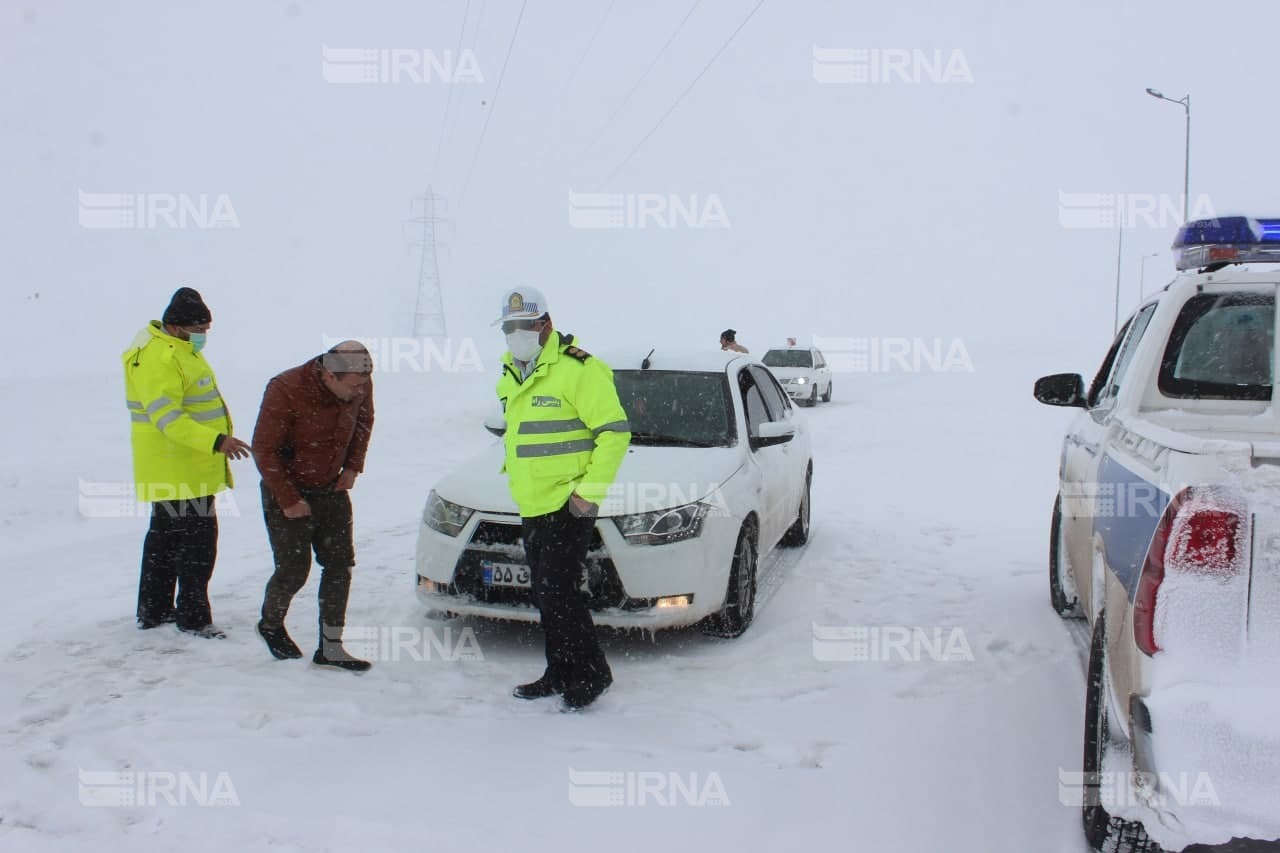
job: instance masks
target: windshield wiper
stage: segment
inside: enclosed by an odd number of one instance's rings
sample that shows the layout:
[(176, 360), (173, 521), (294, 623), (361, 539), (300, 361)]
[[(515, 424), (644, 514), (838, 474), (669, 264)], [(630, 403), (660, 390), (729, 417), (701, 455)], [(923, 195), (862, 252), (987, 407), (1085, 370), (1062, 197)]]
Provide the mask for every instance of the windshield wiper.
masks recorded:
[(634, 432), (630, 436), (633, 442), (668, 446), (695, 447), (703, 448), (721, 446), (720, 442), (704, 440), (682, 438), (654, 433)]

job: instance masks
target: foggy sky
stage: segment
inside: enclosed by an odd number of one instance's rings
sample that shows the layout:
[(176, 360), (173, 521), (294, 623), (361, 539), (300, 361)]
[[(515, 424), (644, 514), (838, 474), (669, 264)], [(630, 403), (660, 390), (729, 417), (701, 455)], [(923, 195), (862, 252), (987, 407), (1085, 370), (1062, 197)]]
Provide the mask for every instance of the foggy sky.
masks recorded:
[[(767, 0), (677, 108), (616, 176), (608, 178), (748, 14), (756, 0), (703, 0), (657, 67), (590, 152), (583, 151), (694, 2), (669, 0), (599, 0), (529, 0), (497, 100), (495, 92), (521, 4), (518, 0), (471, 1), (463, 46), (472, 51), (485, 82), (340, 85), (324, 81), (321, 48), (454, 50), (466, 2), (101, 2), (7, 4), (0, 17), (2, 175), (10, 202), (0, 212), (5, 338), (44, 352), (29, 369), (116, 374), (118, 354), (184, 280), (201, 291), (215, 314), (208, 352), (217, 365), (266, 361), (279, 370), (318, 350), (322, 336), (409, 336), (419, 264), (410, 201), (430, 184), (443, 199), (440, 268), (450, 337), (474, 337), (486, 356), (501, 350), (501, 336), (489, 326), (504, 288), (531, 283), (546, 291), (557, 324), (592, 345), (711, 346), (726, 325), (756, 352), (792, 336), (962, 338), (979, 368), (985, 352), (1079, 346), (1081, 370), (1096, 364), (1111, 334), (1116, 231), (1061, 227), (1058, 193), (1182, 193), (1183, 110), (1144, 95), (1146, 86), (1193, 97), (1192, 197), (1205, 193), (1216, 210), (1280, 213), (1270, 155), (1276, 136), (1266, 115), (1280, 7), (1264, 1), (1235, 4), (1229, 15), (1193, 2), (967, 3), (909, 0), (893, 4)], [(228, 196), (240, 229), (85, 229), (76, 219), (78, 192)], [(575, 229), (568, 224), (570, 191), (717, 197), (728, 228)], [(974, 82), (825, 84), (813, 79), (813, 47), (961, 51)], [(1126, 307), (1137, 297), (1140, 258), (1146, 253), (1148, 290), (1173, 274), (1169, 247), (1177, 222), (1128, 230), (1123, 270)], [(454, 99), (446, 132), (441, 131), (451, 85)]]

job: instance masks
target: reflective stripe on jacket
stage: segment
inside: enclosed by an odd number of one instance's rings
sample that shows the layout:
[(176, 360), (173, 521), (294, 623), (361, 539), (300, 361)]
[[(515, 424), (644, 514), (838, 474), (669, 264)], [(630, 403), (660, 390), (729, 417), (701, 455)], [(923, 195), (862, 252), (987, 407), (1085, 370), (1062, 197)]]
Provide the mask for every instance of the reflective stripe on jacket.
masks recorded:
[(130, 415), (134, 476), (138, 501), (150, 502), (187, 499), (215, 494), (233, 484), (226, 455), (213, 449), (219, 435), (232, 435), (231, 419), (210, 366), (201, 354), (192, 351), (191, 343), (165, 333), (161, 323), (153, 320), (135, 339), (132, 346), (122, 354), (126, 393), (126, 406)]
[(533, 373), (522, 380), (509, 352), (505, 354), (497, 391), (506, 415), (504, 471), (508, 474), (510, 493), (525, 518), (558, 511), (575, 491), (583, 499), (600, 504), (616, 475), (630, 441), (630, 429), (625, 412), (618, 399), (612, 371), (606, 364), (573, 346), (573, 336), (554, 334), (538, 357)]

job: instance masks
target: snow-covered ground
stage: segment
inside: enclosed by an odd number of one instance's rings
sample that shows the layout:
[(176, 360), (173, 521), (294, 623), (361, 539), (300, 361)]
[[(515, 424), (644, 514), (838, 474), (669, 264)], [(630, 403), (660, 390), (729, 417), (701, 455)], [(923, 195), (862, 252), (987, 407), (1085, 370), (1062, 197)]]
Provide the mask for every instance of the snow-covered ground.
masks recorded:
[[(0, 601), (0, 847), (4, 851), (159, 850), (635, 850), (1084, 851), (1078, 810), (1060, 803), (1059, 772), (1080, 769), (1083, 681), (1080, 643), (1047, 605), (1044, 555), (1063, 415), (1033, 403), (1030, 384), (1041, 373), (1092, 368), (1085, 359), (970, 343), (974, 373), (839, 375), (833, 403), (810, 411), (815, 450), (813, 535), (808, 546), (770, 559), (756, 623), (737, 641), (708, 640), (695, 631), (605, 638), (616, 684), (594, 707), (579, 715), (559, 714), (555, 702), (521, 702), (508, 691), (541, 670), (541, 636), (535, 627), (426, 617), (413, 596), (412, 557), (423, 499), (434, 478), (491, 439), (479, 423), (491, 406), (493, 374), (391, 373), (376, 378), (378, 417), (366, 474), (355, 490), (358, 558), (348, 625), (432, 629), (458, 643), (470, 628), (476, 660), (451, 660), (430, 646), (357, 676), (271, 659), (252, 629), (270, 564), (253, 469), (240, 463), (234, 515), (222, 515), (219, 563), (211, 587), (215, 618), (231, 635), (223, 643), (134, 628), (132, 616), (144, 519), (83, 518), (77, 483), (128, 479), (127, 419), (115, 373), (62, 377), (47, 417), (17, 420), (16, 459), (0, 476), (0, 524), (5, 540), (4, 596)], [(960, 628), (973, 661), (826, 662), (814, 654), (814, 626)], [(79, 771), (126, 771), (221, 779), (239, 806), (157, 805), (94, 807), (82, 805)], [(240, 434), (248, 438), (264, 380), (284, 365), (219, 374)], [(620, 772), (620, 788), (645, 805), (590, 808), (570, 772)], [(304, 649), (314, 644), (317, 569), (290, 613), (289, 628)], [(36, 380), (12, 375), (0, 382), (7, 399), (34, 398)]]

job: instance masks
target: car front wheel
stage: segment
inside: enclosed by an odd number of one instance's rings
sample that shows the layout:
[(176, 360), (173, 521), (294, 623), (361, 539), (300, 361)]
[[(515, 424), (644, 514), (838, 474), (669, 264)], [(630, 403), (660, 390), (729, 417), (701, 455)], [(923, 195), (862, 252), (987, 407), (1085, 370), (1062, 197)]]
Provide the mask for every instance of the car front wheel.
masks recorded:
[(826, 391), (821, 398), (823, 402), (830, 402), (832, 398), (833, 390), (833, 383), (829, 382)]
[(756, 589), (757, 557), (756, 548), (751, 528), (744, 525), (739, 535), (733, 557), (724, 604), (720, 610), (703, 620), (700, 626), (705, 635), (732, 639), (739, 636), (749, 627), (754, 616)]

